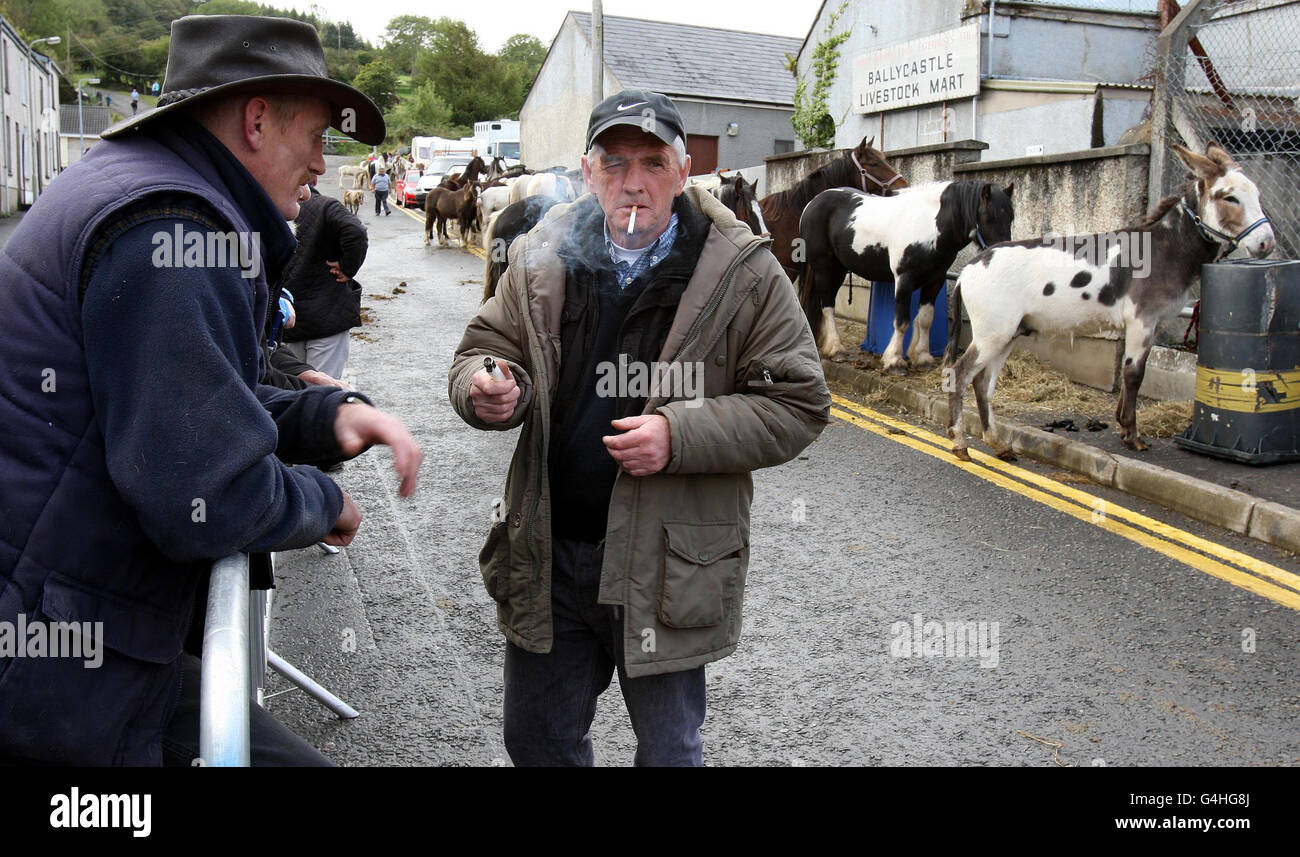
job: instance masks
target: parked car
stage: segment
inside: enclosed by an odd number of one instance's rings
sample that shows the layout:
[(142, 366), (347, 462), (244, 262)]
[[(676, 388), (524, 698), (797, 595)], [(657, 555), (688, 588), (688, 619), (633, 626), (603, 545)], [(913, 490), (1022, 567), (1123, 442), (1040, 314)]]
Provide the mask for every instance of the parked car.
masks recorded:
[(418, 186), (421, 175), (421, 171), (417, 169), (407, 169), (403, 175), (397, 178), (393, 184), (393, 195), (398, 206), (423, 205), (423, 197), (418, 192)]
[[(470, 158), (465, 156), (440, 156), (432, 159), (427, 166), (419, 180), (413, 200), (416, 205), (422, 207), (429, 192), (438, 186), (447, 175), (462, 173), (467, 168)], [(412, 197), (407, 197), (408, 202), (412, 201)]]

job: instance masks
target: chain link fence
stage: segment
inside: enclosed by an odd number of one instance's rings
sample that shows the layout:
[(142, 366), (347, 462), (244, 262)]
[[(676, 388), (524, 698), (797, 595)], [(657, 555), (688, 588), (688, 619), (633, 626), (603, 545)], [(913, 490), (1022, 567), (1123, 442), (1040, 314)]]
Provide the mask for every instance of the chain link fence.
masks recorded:
[(1300, 2), (1285, 0), (1186, 0), (1184, 14), (1172, 19), (1158, 43), (1154, 77), (1156, 88), (1153, 102), (1151, 199), (1174, 193), (1183, 181), (1184, 168), (1166, 144), (1176, 141), (1199, 153), (1211, 139), (1219, 141), (1258, 185), (1265, 211), (1272, 221), (1282, 257), (1300, 259)]

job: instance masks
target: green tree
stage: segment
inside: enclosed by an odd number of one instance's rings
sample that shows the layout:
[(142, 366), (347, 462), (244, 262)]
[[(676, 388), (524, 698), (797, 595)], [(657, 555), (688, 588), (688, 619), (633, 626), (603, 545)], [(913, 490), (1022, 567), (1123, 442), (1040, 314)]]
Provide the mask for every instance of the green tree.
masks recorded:
[(504, 112), (516, 119), (547, 54), (547, 47), (536, 37), (524, 34), (517, 34), (510, 37), (496, 55), (503, 66), (503, 73), (510, 91), (512, 106)]
[[(97, 34), (108, 28), (109, 12), (102, 0), (0, 0), (0, 12), (19, 32), (26, 41), (56, 35), (66, 39), (69, 29), (84, 38)], [(59, 45), (56, 52), (61, 55), (66, 51), (66, 45)], [(55, 47), (46, 46), (47, 51), (56, 51)]]
[(425, 83), (415, 89), (411, 97), (403, 99), (387, 118), (389, 137), (403, 143), (415, 136), (427, 136), (434, 135), (450, 137), (461, 137), (466, 129), (462, 126), (458, 127), (452, 121), (452, 110), (446, 101), (440, 97), (434, 84)]
[(387, 113), (396, 103), (397, 78), (390, 66), (381, 60), (367, 64), (359, 70), (352, 82), (353, 86), (368, 96), (382, 112)]
[(539, 69), (547, 53), (547, 48), (537, 37), (526, 34), (516, 34), (509, 37), (498, 52), (497, 56), (506, 63)]
[(389, 20), (383, 39), (383, 52), (393, 68), (410, 68), (413, 80), (416, 75), (416, 67), (420, 54), (432, 45), (435, 29), (434, 21), (426, 17), (410, 15), (400, 15)]
[(484, 53), (479, 46), (476, 34), (464, 22), (442, 17), (434, 23), (434, 37), (429, 50), (420, 55), (413, 83), (431, 82), (452, 109), (452, 121), (458, 125), (470, 126), (476, 121), (496, 117), (516, 109), (515, 98), (504, 64), (496, 56)]
[(836, 34), (834, 30), (848, 5), (848, 0), (843, 0), (837, 10), (829, 15), (825, 31), (826, 37), (817, 44), (812, 53), (812, 83), (798, 73), (797, 57), (786, 54), (786, 67), (796, 79), (796, 87), (793, 100), (795, 109), (792, 118), (793, 129), (805, 148), (831, 148), (838, 125), (828, 111), (829, 92), (838, 74), (840, 47), (850, 36), (852, 29)]

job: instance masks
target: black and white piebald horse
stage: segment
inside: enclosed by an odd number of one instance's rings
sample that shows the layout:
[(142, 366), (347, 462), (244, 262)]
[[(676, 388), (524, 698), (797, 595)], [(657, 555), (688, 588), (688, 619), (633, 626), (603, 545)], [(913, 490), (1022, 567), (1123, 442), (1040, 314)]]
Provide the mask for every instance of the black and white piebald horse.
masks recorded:
[[(1125, 445), (1136, 450), (1146, 449), (1136, 426), (1136, 399), (1158, 323), (1179, 313), (1202, 266), (1241, 246), (1254, 257), (1264, 257), (1276, 246), (1273, 230), (1263, 213), (1257, 187), (1217, 143), (1210, 142), (1203, 157), (1177, 145), (1173, 147), (1191, 172), (1182, 193), (1162, 200), (1141, 224), (1119, 232), (1013, 242), (989, 248), (964, 267), (955, 289), (957, 300), (965, 305), (972, 327), (972, 342), (953, 367), (956, 376), (951, 380), (949, 433), (956, 457), (969, 460), (962, 422), (962, 395), (967, 385), (973, 384), (985, 440), (1001, 458), (1012, 455), (994, 436), (991, 401), (998, 376), (1017, 336), (1030, 332), (1078, 334), (1123, 330), (1125, 346), (1121, 390), (1116, 415)], [(945, 362), (954, 363), (956, 338), (951, 338)]]
[(960, 251), (973, 240), (981, 247), (1009, 239), (1014, 215), (1011, 201), (1012, 185), (1002, 189), (983, 181), (938, 182), (904, 189), (887, 198), (849, 189), (828, 190), (815, 197), (803, 212), (799, 228), (806, 260), (800, 278), (800, 298), (823, 357), (834, 357), (843, 348), (834, 321), (834, 300), (847, 271), (872, 281), (892, 281), (895, 286), (895, 331), (883, 355), (883, 368), (897, 374), (904, 371), (903, 342), (909, 323), (913, 290), (920, 289), (920, 302), (908, 356), (913, 367), (927, 367), (935, 362), (929, 351), (929, 335), (936, 298), (944, 283), (946, 272)]

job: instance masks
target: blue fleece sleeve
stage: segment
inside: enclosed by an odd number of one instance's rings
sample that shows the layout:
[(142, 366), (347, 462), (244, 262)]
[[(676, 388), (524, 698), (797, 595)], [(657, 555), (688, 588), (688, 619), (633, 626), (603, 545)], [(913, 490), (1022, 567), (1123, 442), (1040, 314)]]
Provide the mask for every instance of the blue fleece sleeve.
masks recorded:
[[(121, 235), (98, 256), (84, 297), (82, 315), (87, 364), (96, 417), (104, 436), (109, 473), (118, 491), (137, 512), (143, 529), (165, 555), (177, 560), (216, 558), (239, 551), (269, 551), (309, 546), (328, 534), (342, 509), (342, 491), (315, 467), (289, 467), (275, 457), (279, 439), (276, 422), (257, 395), (261, 328), (254, 316), (254, 282), (233, 268), (155, 266), (154, 237), (181, 224), (186, 233), (206, 234), (207, 228), (189, 220), (148, 220)], [(319, 402), (331, 414), (338, 406), (322, 397)]]
[(288, 390), (268, 385), (259, 385), (256, 391), (257, 397), (276, 422), (279, 436), (276, 456), (288, 463), (328, 465), (347, 459), (339, 448), (334, 430), (334, 425), (339, 405), (350, 396), (368, 404), (373, 404), (368, 397), (339, 388), (324, 386), (309, 386), (301, 390)]

